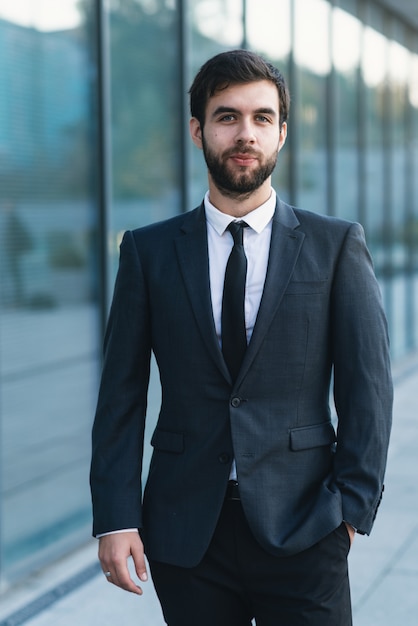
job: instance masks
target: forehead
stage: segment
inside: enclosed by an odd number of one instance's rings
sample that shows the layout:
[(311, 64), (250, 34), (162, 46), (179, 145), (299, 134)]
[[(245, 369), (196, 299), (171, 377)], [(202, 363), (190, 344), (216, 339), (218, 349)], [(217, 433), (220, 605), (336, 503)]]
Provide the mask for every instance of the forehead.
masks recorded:
[(278, 90), (275, 84), (267, 80), (262, 80), (241, 84), (233, 84), (216, 92), (213, 96), (208, 99), (206, 111), (209, 115), (215, 111), (218, 107), (232, 108), (243, 112), (248, 111), (266, 109), (272, 109), (279, 114), (279, 97)]

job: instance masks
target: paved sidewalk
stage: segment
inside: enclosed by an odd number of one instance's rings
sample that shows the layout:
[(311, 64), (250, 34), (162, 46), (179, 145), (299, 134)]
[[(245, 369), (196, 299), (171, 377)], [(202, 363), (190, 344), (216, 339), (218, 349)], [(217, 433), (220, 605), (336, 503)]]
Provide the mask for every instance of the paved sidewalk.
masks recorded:
[[(395, 384), (395, 400), (394, 423), (389, 456), (385, 493), (371, 538), (357, 536), (350, 555), (350, 567), (355, 626), (418, 626), (418, 405), (417, 401), (418, 381), (418, 354), (397, 366), (394, 372)], [(144, 594), (141, 598), (125, 593), (106, 583), (99, 569), (95, 575), (97, 546), (95, 540), (69, 557), (43, 571), (35, 578), (0, 601), (0, 626), (74, 626), (165, 626), (151, 582), (144, 585)], [(22, 609), (30, 603), (38, 603), (38, 611), (27, 619)], [(87, 579), (81, 586), (77, 586), (78, 576), (83, 576)], [(46, 608), (39, 610), (42, 603)]]

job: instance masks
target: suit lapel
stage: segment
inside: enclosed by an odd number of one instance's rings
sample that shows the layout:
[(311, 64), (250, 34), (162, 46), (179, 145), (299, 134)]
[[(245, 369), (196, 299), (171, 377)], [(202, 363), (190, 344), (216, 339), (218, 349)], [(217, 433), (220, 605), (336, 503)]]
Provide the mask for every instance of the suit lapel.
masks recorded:
[(238, 385), (246, 374), (263, 341), (273, 319), (280, 305), (285, 291), (289, 282), (301, 249), (305, 234), (297, 229), (299, 225), (296, 215), (291, 207), (278, 200), (273, 221), (268, 265), (263, 294), (252, 336), (237, 381)]
[(175, 240), (178, 259), (191, 306), (203, 340), (212, 357), (226, 379), (230, 382), (230, 376), (222, 355), (216, 333), (210, 292), (207, 232), (205, 213), (203, 203), (199, 208), (185, 215), (185, 219), (182, 226), (182, 235)]
[[(278, 200), (273, 221), (268, 266), (262, 299), (251, 339), (236, 384), (239, 384), (247, 372), (263, 341), (271, 323), (279, 307), (299, 255), (305, 235), (298, 229), (299, 223), (292, 208)], [(231, 378), (221, 352), (214, 324), (210, 291), (206, 220), (203, 203), (198, 209), (186, 214), (182, 227), (182, 235), (175, 240), (178, 259), (191, 306), (203, 340), (208, 350), (224, 377), (231, 383)]]

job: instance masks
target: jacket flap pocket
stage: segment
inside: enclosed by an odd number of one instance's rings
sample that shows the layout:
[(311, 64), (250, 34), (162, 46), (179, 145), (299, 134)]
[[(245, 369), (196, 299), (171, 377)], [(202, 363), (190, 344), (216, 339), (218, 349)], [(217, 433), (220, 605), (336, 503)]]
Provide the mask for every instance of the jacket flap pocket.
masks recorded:
[(333, 444), (336, 440), (336, 435), (331, 420), (323, 423), (311, 426), (296, 428), (290, 430), (290, 448), (294, 451), (329, 445)]
[(163, 451), (175, 453), (182, 453), (184, 450), (184, 437), (183, 433), (179, 432), (173, 432), (162, 430), (157, 428), (154, 432), (151, 441), (151, 445), (156, 449)]

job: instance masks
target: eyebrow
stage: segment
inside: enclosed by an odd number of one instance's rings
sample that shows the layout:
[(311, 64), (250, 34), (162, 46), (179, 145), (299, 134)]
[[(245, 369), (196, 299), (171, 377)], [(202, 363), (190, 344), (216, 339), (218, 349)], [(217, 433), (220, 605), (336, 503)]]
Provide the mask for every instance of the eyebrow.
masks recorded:
[[(220, 114), (225, 113), (235, 113), (240, 114), (241, 112), (240, 110), (233, 107), (220, 106), (215, 109), (211, 117), (215, 117)], [(277, 112), (273, 109), (269, 107), (261, 107), (253, 111), (254, 114), (266, 114), (276, 118)]]

